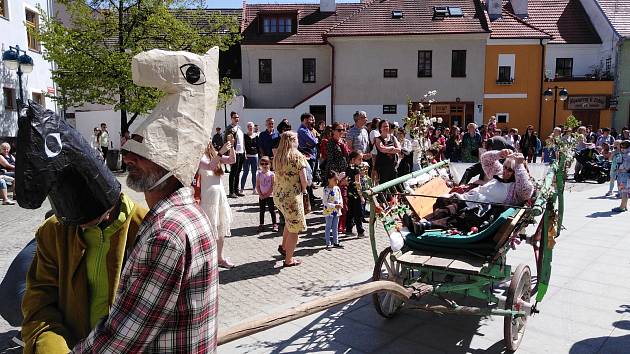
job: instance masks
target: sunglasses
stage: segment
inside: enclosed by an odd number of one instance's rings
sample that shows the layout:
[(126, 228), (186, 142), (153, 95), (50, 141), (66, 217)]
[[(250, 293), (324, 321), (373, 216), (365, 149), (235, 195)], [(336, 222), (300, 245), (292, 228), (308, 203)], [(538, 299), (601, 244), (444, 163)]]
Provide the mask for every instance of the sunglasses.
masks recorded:
[(504, 169), (510, 172), (513, 172), (513, 169), (506, 166), (503, 166), (503, 170)]
[(267, 163), (265, 162), (260, 164), (261, 166), (270, 165), (270, 163)]

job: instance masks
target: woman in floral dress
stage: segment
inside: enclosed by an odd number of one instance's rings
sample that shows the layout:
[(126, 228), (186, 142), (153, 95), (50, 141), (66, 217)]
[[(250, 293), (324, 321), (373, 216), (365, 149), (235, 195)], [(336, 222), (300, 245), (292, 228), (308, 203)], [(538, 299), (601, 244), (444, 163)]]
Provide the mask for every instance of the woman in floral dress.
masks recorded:
[(285, 221), (282, 244), (278, 247), (278, 251), (285, 257), (284, 262), (285, 267), (301, 265), (301, 261), (293, 258), (293, 256), (298, 239), (298, 233), (307, 229), (304, 210), (303, 197), (306, 194), (307, 182), (306, 170), (307, 162), (303, 155), (298, 151), (298, 144), (297, 133), (290, 131), (282, 133), (277, 151), (275, 153), (273, 162), (275, 177), (273, 193), (274, 203), (279, 210), (284, 215)]

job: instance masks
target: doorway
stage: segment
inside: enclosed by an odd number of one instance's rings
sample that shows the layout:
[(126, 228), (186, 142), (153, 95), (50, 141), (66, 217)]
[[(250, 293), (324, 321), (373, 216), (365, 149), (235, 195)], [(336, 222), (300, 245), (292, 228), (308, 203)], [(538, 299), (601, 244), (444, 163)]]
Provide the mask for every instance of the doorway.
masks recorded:
[(594, 131), (600, 128), (600, 110), (574, 110), (572, 113), (579, 122), (580, 120), (582, 126), (592, 125)]
[(309, 113), (311, 113), (315, 118), (315, 127), (319, 126), (319, 124), (322, 120), (327, 126), (326, 119), (326, 106), (324, 105), (310, 105), (309, 108)]

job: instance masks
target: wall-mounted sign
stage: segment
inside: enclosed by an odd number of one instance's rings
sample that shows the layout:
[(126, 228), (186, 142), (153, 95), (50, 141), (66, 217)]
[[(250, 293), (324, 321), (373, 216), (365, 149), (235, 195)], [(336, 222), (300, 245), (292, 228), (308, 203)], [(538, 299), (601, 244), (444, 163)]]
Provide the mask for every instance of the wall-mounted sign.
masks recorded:
[(601, 110), (606, 109), (607, 96), (604, 95), (600, 96), (569, 96), (567, 99), (567, 108), (570, 110)]
[(450, 114), (450, 105), (448, 104), (432, 104), (431, 107), (432, 112), (431, 113), (433, 116), (448, 115)]
[(55, 94), (55, 88), (53, 87), (47, 87), (47, 93), (50, 94)]

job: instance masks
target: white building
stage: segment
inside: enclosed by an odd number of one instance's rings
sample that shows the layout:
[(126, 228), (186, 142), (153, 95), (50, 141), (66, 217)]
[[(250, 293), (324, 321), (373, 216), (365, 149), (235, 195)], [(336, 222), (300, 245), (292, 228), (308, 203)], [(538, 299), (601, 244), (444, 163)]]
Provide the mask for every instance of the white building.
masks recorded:
[[(46, 13), (52, 13), (52, 1), (28, 0), (0, 0), (0, 45), (3, 52), (11, 47), (18, 47), (23, 50), (33, 59), (33, 72), (22, 75), (22, 84), (24, 99), (31, 99), (45, 105), (48, 109), (56, 110), (55, 101), (45, 97), (46, 93), (55, 94), (55, 87), (51, 78), (52, 64), (45, 60), (42, 55), (43, 47), (27, 34), (27, 26), (39, 27), (40, 17), (37, 6), (41, 7)], [(3, 93), (0, 99), (0, 137), (15, 137), (17, 132), (17, 110), (16, 99), (20, 97), (17, 73), (8, 69), (4, 64), (0, 64), (0, 83)]]
[(486, 41), (490, 35), (483, 9), (477, 0), (444, 0), (439, 3), (425, 0), (395, 0), (358, 3), (337, 3), (333, 0), (321, 0), (319, 4), (292, 4), (244, 5), (242, 43), (242, 91), (244, 106), (239, 112), (244, 120), (262, 124), (265, 117), (288, 118), (294, 126), (299, 124), (299, 115), (305, 111), (314, 114), (317, 120), (351, 122), (355, 110), (365, 110), (370, 118), (376, 116), (398, 121), (407, 115), (408, 100), (417, 103), (428, 90), (437, 90), (434, 115), (444, 116), (447, 124), (463, 125), (468, 122), (481, 122), (483, 115), (483, 102)]

